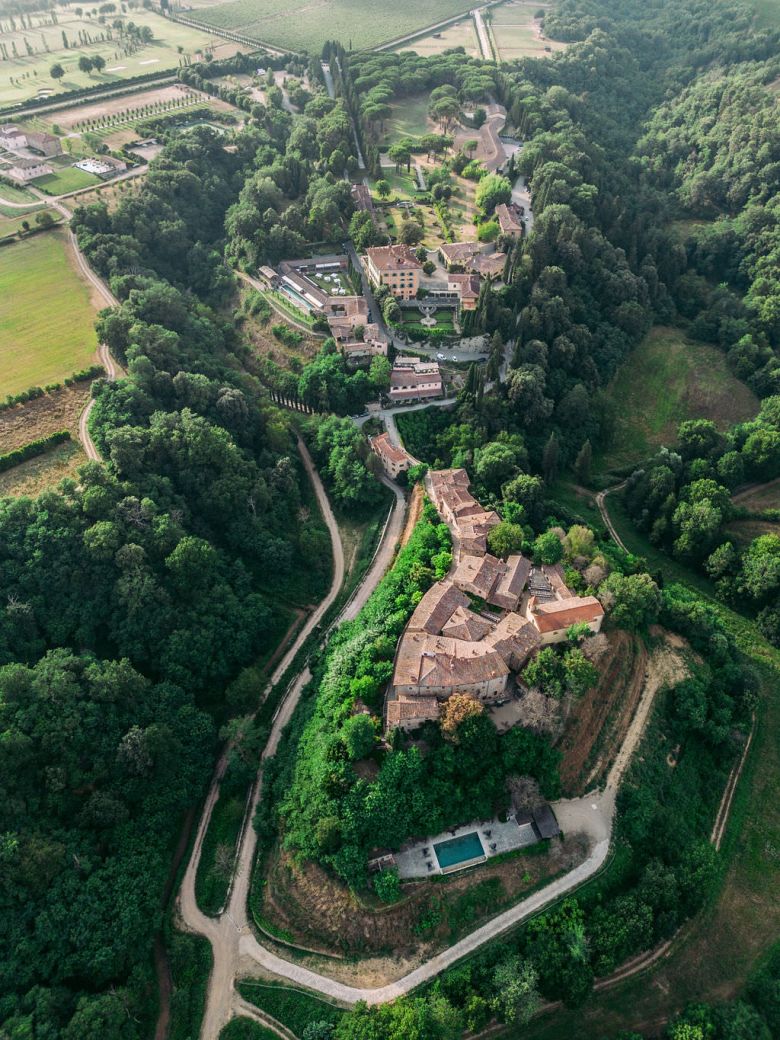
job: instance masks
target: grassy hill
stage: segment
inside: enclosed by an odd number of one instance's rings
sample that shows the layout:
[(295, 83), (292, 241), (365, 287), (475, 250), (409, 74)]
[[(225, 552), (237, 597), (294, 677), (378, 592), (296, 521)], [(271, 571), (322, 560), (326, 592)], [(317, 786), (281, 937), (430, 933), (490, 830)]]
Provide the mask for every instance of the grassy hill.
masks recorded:
[(652, 330), (626, 361), (609, 386), (607, 392), (615, 408), (615, 431), (611, 447), (596, 458), (595, 469), (604, 473), (622, 468), (640, 461), (660, 445), (673, 443), (678, 423), (690, 418), (708, 418), (724, 429), (757, 413), (758, 401), (754, 394), (730, 373), (724, 353), (713, 346), (687, 340), (680, 330), (659, 326)]

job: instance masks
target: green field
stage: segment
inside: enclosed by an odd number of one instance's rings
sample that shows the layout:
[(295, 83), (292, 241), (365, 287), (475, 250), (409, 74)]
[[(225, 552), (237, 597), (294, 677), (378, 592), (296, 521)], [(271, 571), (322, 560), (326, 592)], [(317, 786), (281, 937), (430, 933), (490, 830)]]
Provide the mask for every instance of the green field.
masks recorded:
[(3, 305), (0, 309), (0, 397), (19, 392), (31, 386), (54, 383), (93, 363), (97, 344), (93, 323), (95, 312), (91, 304), (87, 287), (72, 267), (60, 232), (52, 231), (0, 248), (0, 283), (3, 287)]
[(653, 329), (623, 364), (606, 391), (615, 408), (615, 430), (611, 448), (596, 458), (596, 471), (618, 470), (640, 461), (662, 444), (673, 444), (679, 422), (693, 417), (711, 419), (722, 429), (753, 416), (759, 407), (755, 395), (729, 372), (724, 353), (710, 345), (687, 341), (680, 331), (672, 328), (658, 327)]
[(188, 17), (202, 23), (206, 29), (211, 26), (240, 32), (259, 42), (297, 51), (306, 50), (318, 53), (326, 41), (335, 39), (355, 48), (371, 48), (468, 10), (472, 6), (465, 0), (430, 0), (425, 4), (410, 0), (398, 0), (394, 4), (380, 5), (367, 0), (324, 0), (316, 6), (304, 8), (296, 19), (287, 0), (233, 0), (235, 1), (188, 12)]
[(60, 167), (52, 174), (39, 178), (35, 183), (36, 187), (49, 195), (58, 195), (84, 188), (97, 185), (103, 182), (95, 175), (74, 167)]
[[(110, 85), (129, 78), (177, 68), (182, 61), (209, 50), (217, 57), (223, 57), (241, 48), (209, 33), (173, 22), (153, 12), (144, 10), (139, 5), (129, 16), (137, 26), (148, 26), (154, 35), (152, 41), (133, 48), (126, 46), (117, 31), (85, 15), (81, 18), (60, 11), (57, 24), (53, 24), (49, 14), (32, 15), (33, 28), (22, 30), (16, 22), (17, 30), (12, 32), (8, 16), (0, 16), (0, 33), (10, 53), (15, 43), (18, 56), (0, 63), (0, 104), (6, 105), (92, 86)], [(78, 57), (100, 54), (107, 64), (102, 72), (85, 73), (78, 69)], [(58, 82), (51, 78), (49, 69), (56, 62), (63, 66), (66, 74)], [(25, 39), (34, 52), (28, 55)], [(111, 32), (113, 39), (99, 39)], [(64, 46), (63, 31), (69, 46)]]
[(409, 138), (416, 139), (437, 131), (437, 127), (428, 121), (428, 114), (429, 98), (427, 94), (409, 96), (401, 101), (391, 103), (392, 114), (385, 124), (386, 132), (384, 147), (401, 138)]
[[(24, 232), (23, 223), (28, 223), (33, 230), (36, 226), (35, 218), (37, 214), (43, 211), (43, 206), (28, 210), (6, 209), (0, 205), (0, 238), (5, 238), (20, 231)], [(60, 223), (63, 217), (56, 211), (49, 208), (48, 213), (56, 223)]]
[(545, 57), (551, 52), (563, 49), (565, 44), (545, 38), (534, 16), (536, 12), (548, 5), (535, 3), (530, 0), (510, 0), (510, 2), (491, 9), (489, 13), (493, 38), (497, 47), (500, 60), (511, 61), (526, 57)]

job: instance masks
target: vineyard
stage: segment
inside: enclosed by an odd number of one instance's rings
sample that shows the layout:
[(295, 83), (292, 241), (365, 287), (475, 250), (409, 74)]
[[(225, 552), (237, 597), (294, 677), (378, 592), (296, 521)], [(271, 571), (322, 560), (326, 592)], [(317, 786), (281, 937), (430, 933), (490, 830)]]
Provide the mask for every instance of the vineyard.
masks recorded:
[(469, 10), (471, 5), (467, 0), (429, 0), (424, 6), (416, 0), (397, 0), (391, 5), (378, 5), (368, 0), (329, 0), (307, 11), (305, 18), (290, 17), (290, 5), (286, 0), (235, 0), (228, 3), (188, 12), (188, 18), (198, 21), (206, 31), (212, 27), (240, 32), (262, 43), (296, 51), (318, 52), (326, 40), (341, 39), (345, 45), (357, 49), (373, 47)]

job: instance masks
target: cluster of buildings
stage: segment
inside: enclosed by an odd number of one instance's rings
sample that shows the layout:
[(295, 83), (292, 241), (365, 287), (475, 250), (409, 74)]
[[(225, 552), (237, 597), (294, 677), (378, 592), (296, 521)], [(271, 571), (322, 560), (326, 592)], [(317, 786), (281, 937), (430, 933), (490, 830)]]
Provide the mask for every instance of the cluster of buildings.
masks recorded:
[(327, 319), (331, 335), (347, 358), (357, 360), (387, 354), (388, 342), (378, 323), (371, 321), (369, 305), (364, 295), (352, 295), (345, 286), (349, 269), (349, 259), (343, 255), (323, 256), (281, 261), (276, 270), (266, 266), (259, 268), (258, 275), (263, 283), (287, 296), (295, 306), (315, 316)]
[(19, 183), (26, 183), (54, 172), (51, 164), (45, 159), (62, 154), (61, 142), (56, 136), (43, 132), (23, 130), (14, 125), (2, 125), (0, 129), (0, 149), (9, 154), (5, 165), (0, 168), (5, 176)]
[(428, 492), (442, 519), (449, 525), (453, 540), (453, 565), (448, 576), (431, 587), (418, 604), (400, 640), (385, 704), (385, 727), (410, 730), (439, 717), (441, 703), (456, 693), (467, 694), (488, 705), (505, 699), (511, 679), (539, 647), (566, 640), (569, 627), (585, 622), (593, 633), (599, 632), (605, 612), (596, 597), (580, 597), (567, 588), (561, 567), (535, 567), (521, 554), (512, 554), (505, 562), (487, 552), (487, 533), (501, 521), (495, 511), (487, 510), (470, 494), (468, 477), (464, 469), (432, 471), (428, 477)]
[[(11, 124), (0, 126), (0, 150), (6, 153), (4, 165), (0, 166), (0, 170), (6, 176), (19, 183), (27, 183), (54, 173), (54, 165), (45, 160), (62, 155), (62, 146), (59, 138), (51, 133), (23, 129)], [(127, 165), (124, 161), (110, 156), (102, 156), (83, 159), (72, 164), (77, 168), (106, 179), (126, 169)]]

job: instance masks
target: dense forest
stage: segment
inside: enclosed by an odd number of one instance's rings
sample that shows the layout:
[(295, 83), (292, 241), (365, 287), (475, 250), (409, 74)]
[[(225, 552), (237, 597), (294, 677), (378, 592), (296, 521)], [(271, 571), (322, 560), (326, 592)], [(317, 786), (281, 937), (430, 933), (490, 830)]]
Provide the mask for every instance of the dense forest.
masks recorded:
[[(226, 306), (235, 288), (224, 260), (253, 185), (301, 196), (311, 222), (317, 196), (325, 214), (342, 203), (342, 191), (325, 172), (318, 194), (315, 163), (284, 154), (287, 132), (260, 110), (228, 151), (221, 136), (206, 128), (171, 140), (140, 188), (127, 193), (113, 213), (100, 204), (76, 210), (72, 224), (88, 260), (109, 282), (121, 305), (100, 315), (98, 333), (129, 370), (126, 380), (98, 383), (91, 430), (109, 465), (87, 464), (78, 477), (37, 498), (0, 501), (0, 576), (5, 598), (0, 620), (0, 717), (3, 736), (0, 1018), (15, 1037), (148, 1037), (157, 1007), (150, 948), (162, 914), (161, 898), (179, 825), (208, 782), (218, 724), (226, 717), (225, 689), (241, 668), (272, 647), (287, 624), (278, 583), (305, 601), (322, 595), (329, 576), (315, 517), (301, 525), (290, 518), (309, 514), (309, 497), (287, 429), (270, 411), (259, 381), (245, 370), (250, 355)], [(354, 445), (342, 449), (351, 465)]]

